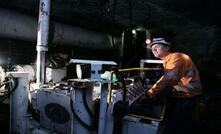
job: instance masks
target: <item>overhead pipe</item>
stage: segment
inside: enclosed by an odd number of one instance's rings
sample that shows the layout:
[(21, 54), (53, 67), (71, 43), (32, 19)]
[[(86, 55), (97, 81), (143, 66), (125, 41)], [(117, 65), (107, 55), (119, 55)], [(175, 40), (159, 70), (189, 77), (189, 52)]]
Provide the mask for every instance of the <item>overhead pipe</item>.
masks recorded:
[[(110, 35), (92, 31), (78, 27), (73, 26), (53, 21), (53, 23), (51, 20), (52, 27), (50, 27), (52, 32), (52, 36), (50, 38), (50, 42), (54, 44), (69, 45), (75, 46), (83, 48), (91, 48), (103, 50), (107, 50), (112, 48), (111, 43), (111, 37)], [(0, 19), (1, 17), (0, 26), (0, 37), (3, 37), (17, 39), (28, 41), (33, 41), (33, 42), (37, 40), (37, 31), (36, 33), (37, 25), (37, 18), (32, 17), (27, 15), (4, 9), (0, 8)]]
[(9, 38), (18, 39), (29, 41), (36, 41), (37, 33), (36, 31), (37, 27), (37, 19), (32, 17), (30, 17), (26, 15), (17, 13), (9, 10), (3, 9), (0, 8), (0, 19), (1, 17), (0, 26), (0, 36), (3, 37)]
[(36, 45), (37, 53), (36, 71), (36, 82), (39, 84), (44, 84), (45, 82), (45, 59), (46, 51), (48, 51), (48, 46), (47, 48), (48, 42), (49, 30), (50, 12), (50, 6), (51, 0), (40, 0), (39, 9), (38, 29), (37, 36), (37, 47)]

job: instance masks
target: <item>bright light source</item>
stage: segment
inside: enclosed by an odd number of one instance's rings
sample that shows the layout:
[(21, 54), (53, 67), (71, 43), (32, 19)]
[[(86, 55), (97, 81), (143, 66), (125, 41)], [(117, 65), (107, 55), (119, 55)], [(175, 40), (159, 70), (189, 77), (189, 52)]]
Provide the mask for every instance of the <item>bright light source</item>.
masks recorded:
[(136, 34), (136, 30), (134, 28), (132, 31), (133, 34)]
[(146, 44), (150, 44), (151, 42), (151, 40), (150, 39), (146, 39)]

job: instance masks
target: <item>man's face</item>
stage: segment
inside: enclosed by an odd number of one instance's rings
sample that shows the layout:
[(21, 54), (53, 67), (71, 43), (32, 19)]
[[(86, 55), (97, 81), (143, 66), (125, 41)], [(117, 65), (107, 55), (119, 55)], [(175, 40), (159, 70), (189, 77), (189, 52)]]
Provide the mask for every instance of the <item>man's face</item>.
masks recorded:
[(167, 55), (169, 51), (169, 47), (165, 46), (161, 44), (154, 44), (151, 48), (152, 52), (156, 58), (160, 58), (161, 59)]

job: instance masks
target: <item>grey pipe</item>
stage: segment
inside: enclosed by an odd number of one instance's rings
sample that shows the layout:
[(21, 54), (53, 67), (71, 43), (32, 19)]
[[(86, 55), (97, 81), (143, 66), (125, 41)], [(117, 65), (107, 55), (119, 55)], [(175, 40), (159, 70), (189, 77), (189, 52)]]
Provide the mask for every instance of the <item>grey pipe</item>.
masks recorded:
[(50, 12), (50, 5), (51, 1), (49, 0), (40, 0), (39, 9), (38, 29), (37, 42), (37, 47), (36, 45), (37, 53), (37, 57), (36, 68), (37, 66), (36, 79), (38, 84), (44, 84), (45, 82), (45, 55), (47, 50), (48, 52), (48, 42), (49, 30)]
[[(53, 36), (51, 40), (53, 44), (71, 45), (80, 47), (85, 48), (92, 48), (99, 49), (103, 50), (104, 48), (106, 50), (111, 48), (110, 37), (109, 35), (96, 32), (64, 24), (63, 24), (56, 22), (52, 22), (54, 26), (53, 25), (54, 29), (51, 31), (54, 31)], [(30, 41), (37, 41), (37, 18), (15, 12), (9, 10), (3, 9), (0, 8), (0, 19), (1, 17), (0, 26), (0, 36), (10, 38), (23, 40)]]

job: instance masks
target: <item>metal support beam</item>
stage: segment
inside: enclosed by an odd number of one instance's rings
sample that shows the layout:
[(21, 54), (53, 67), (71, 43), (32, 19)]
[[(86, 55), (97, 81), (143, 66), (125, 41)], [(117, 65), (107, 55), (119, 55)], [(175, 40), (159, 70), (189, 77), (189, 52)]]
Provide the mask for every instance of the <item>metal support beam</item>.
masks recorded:
[(13, 89), (10, 90), (14, 90), (13, 91), (10, 97), (10, 134), (14, 133), (21, 134), (27, 134), (28, 126), (27, 122), (28, 120), (28, 116), (27, 112), (28, 108), (28, 100), (29, 102), (28, 95), (28, 88), (29, 90), (28, 83), (28, 73), (22, 73), (10, 72), (9, 71), (8, 76), (10, 75), (14, 77), (12, 78), (18, 79), (17, 87), (16, 84), (14, 84)]
[(48, 43), (49, 28), (50, 14), (50, 0), (40, 0), (39, 11), (38, 29), (37, 40), (37, 48), (36, 46), (37, 52), (37, 64), (36, 62), (37, 71), (36, 75), (37, 79), (37, 83), (39, 84), (43, 84), (45, 81), (45, 56), (46, 52), (48, 49), (47, 45)]

